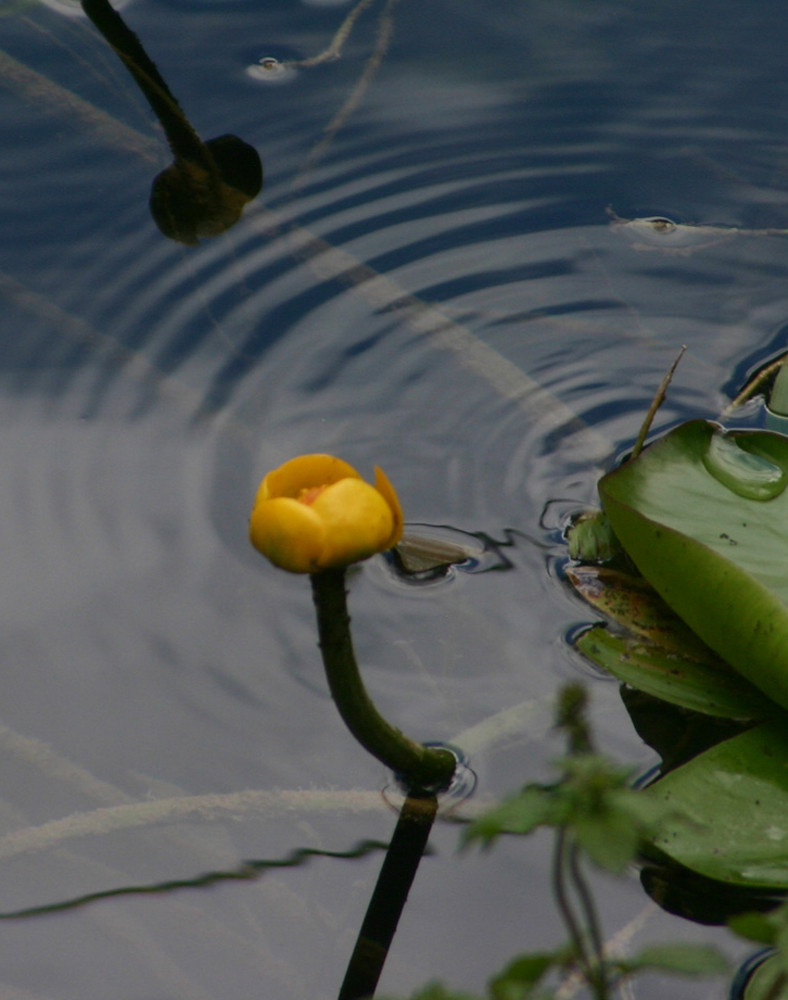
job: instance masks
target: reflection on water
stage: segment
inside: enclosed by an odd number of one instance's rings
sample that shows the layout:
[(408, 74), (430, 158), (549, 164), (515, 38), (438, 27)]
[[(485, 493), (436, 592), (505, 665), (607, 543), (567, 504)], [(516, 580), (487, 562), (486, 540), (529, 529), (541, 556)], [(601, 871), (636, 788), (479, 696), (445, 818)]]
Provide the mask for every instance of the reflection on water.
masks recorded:
[(249, 881), (260, 877), (270, 870), (300, 866), (313, 858), (355, 859), (364, 857), (370, 853), (386, 851), (388, 843), (384, 841), (364, 841), (347, 851), (329, 851), (313, 848), (301, 848), (293, 850), (285, 858), (248, 860), (230, 870), (208, 872), (192, 878), (158, 882), (151, 885), (126, 886), (88, 894), (72, 899), (53, 902), (42, 906), (0, 914), (0, 920), (15, 920), (48, 915), (123, 896), (148, 895), (154, 894), (163, 895), (186, 889), (204, 889), (225, 881)]
[[(656, 424), (719, 413), (736, 366), (751, 368), (786, 345), (784, 26), (759, 8), (729, 1), (703, 19), (688, 5), (533, 3), (431, 5), (371, 3), (358, 15), (337, 59), (305, 64), (330, 48), (353, 5), (137, 0), (125, 13), (175, 87), (201, 136), (236, 131), (266, 156), (266, 190), (229, 232), (191, 248), (164, 240), (147, 215), (149, 179), (168, 164), (167, 144), (125, 71), (85, 19), (66, 17), (52, 4), (17, 3), (1, 22), (3, 234), (0, 238), (2, 477), (2, 830), (40, 851), (5, 855), (1, 910), (231, 868), (243, 857), (284, 857), (296, 844), (327, 851), (390, 835), (394, 818), (378, 792), (390, 780), (341, 732), (320, 673), (308, 596), (298, 582), (267, 571), (247, 545), (248, 510), (261, 473), (300, 452), (339, 452), (366, 474), (378, 462), (396, 485), (414, 535), (435, 524), (483, 566), (499, 555), (508, 572), (470, 572), (462, 561), (432, 586), (410, 586), (382, 559), (364, 567), (351, 584), (359, 656), (370, 691), (384, 713), (420, 739), (446, 739), (470, 753), (481, 802), (545, 774), (554, 752), (548, 704), (561, 678), (586, 674), (561, 638), (585, 614), (551, 570), (561, 539), (538, 522), (549, 502), (593, 503), (597, 476), (632, 440), (662, 375), (684, 342), (689, 348)], [(0, 981), (48, 997), (156, 995), (311, 997), (340, 982), (379, 862), (373, 857), (344, 866), (314, 865), (188, 898), (110, 901), (63, 917), (4, 926), (11, 957)], [(524, 947), (551, 947), (559, 932), (546, 906), (544, 844), (507, 845), (488, 856), (455, 856), (456, 830), (439, 822), (381, 985), (401, 995), (433, 977), (478, 990), (491, 971)], [(594, 679), (594, 716), (605, 749), (644, 768), (652, 759), (622, 713), (616, 686)], [(639, 887), (628, 882), (601, 892), (624, 928), (644, 906)], [(246, 71), (268, 57), (299, 68), (274, 88)], [(681, 224), (687, 252), (665, 252), (653, 219)], [(666, 917), (649, 915), (643, 933), (656, 939), (678, 936)]]
[(200, 239), (220, 234), (236, 224), (246, 203), (258, 195), (262, 187), (263, 171), (257, 151), (235, 135), (223, 135), (203, 142), (192, 127), (164, 79), (136, 36), (107, 0), (81, 0), (81, 7), (129, 71), (156, 115), (167, 137), (175, 161), (153, 179), (150, 201), (151, 214), (162, 233), (172, 239), (188, 245), (196, 245)]
[[(40, 2), (59, 14), (76, 17), (85, 15), (80, 0), (40, 0)], [(112, 6), (117, 10), (121, 10), (129, 4), (130, 0), (118, 0)], [(29, 0), (22, 0), (19, 5), (20, 8), (24, 6), (30, 6)]]

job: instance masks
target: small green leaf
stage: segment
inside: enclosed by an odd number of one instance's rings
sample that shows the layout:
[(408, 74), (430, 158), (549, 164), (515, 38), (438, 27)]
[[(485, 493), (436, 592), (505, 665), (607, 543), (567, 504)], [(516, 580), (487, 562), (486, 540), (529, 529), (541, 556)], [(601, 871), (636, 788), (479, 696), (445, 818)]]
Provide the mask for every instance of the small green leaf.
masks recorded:
[(641, 790), (619, 789), (608, 792), (600, 804), (591, 812), (574, 816), (571, 825), (579, 844), (597, 865), (614, 873), (621, 873), (631, 861), (635, 859), (643, 842), (657, 834), (663, 822), (671, 816), (675, 819), (674, 808), (668, 804), (644, 796)]
[(771, 945), (776, 940), (777, 928), (770, 914), (765, 914), (757, 912), (749, 912), (732, 916), (728, 921), (728, 926), (738, 935), (748, 940)]
[(463, 846), (479, 840), (486, 847), (503, 833), (528, 834), (541, 825), (556, 825), (565, 821), (567, 810), (566, 803), (557, 795), (554, 787), (531, 784), (519, 793), (507, 798), (498, 805), (474, 820), (467, 828), (462, 839)]
[(680, 819), (681, 811), (678, 805), (668, 802), (664, 802), (643, 794), (643, 790), (627, 789), (616, 793), (614, 800), (617, 808), (626, 814), (629, 823), (640, 830), (643, 836), (650, 835), (655, 835), (666, 821)]
[(611, 528), (607, 516), (600, 510), (586, 510), (575, 518), (566, 533), (566, 537), (569, 553), (572, 559), (578, 559), (584, 562), (600, 563), (609, 560), (621, 551), (621, 547)]
[(621, 872), (636, 855), (643, 840), (656, 833), (663, 818), (675, 812), (674, 808), (629, 787), (630, 773), (601, 755), (590, 752), (572, 754), (556, 762), (563, 772), (561, 780), (550, 786), (532, 784), (499, 804), (473, 821), (466, 830), (462, 842), (463, 846), (479, 840), (485, 847), (502, 834), (527, 834), (541, 826), (559, 827), (573, 832), (578, 844), (597, 865), (613, 872)]
[[(465, 992), (459, 992), (449, 989), (439, 982), (431, 982), (410, 996), (410, 1000), (482, 1000), (476, 995), (469, 994)], [(379, 1000), (383, 1000), (382, 996)]]
[(630, 770), (620, 766), (603, 755), (589, 752), (575, 754), (561, 759), (557, 763), (563, 769), (567, 786), (581, 802), (596, 801), (597, 797), (611, 791), (628, 787), (631, 775)]
[(637, 854), (641, 839), (640, 833), (631, 823), (628, 815), (624, 812), (606, 808), (595, 814), (577, 817), (572, 826), (578, 844), (599, 867), (617, 874), (622, 872)]
[(624, 971), (631, 972), (649, 969), (689, 976), (702, 976), (725, 975), (729, 970), (729, 962), (718, 949), (707, 945), (687, 943), (666, 944), (648, 946), (642, 950), (632, 959), (628, 959), (622, 965), (627, 966)]
[(566, 963), (568, 955), (564, 949), (556, 952), (537, 953), (522, 955), (513, 960), (503, 971), (490, 980), (489, 989), (491, 1000), (520, 1000), (539, 983), (550, 969), (556, 967), (562, 968)]

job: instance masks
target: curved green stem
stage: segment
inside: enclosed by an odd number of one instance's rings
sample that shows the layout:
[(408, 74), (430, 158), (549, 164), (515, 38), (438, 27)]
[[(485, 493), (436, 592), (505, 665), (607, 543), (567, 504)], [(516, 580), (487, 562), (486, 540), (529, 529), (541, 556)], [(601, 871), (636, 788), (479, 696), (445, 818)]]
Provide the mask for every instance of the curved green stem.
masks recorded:
[(344, 569), (322, 571), (311, 576), (313, 596), (317, 614), (319, 642), (331, 694), (343, 720), (355, 738), (374, 756), (397, 774), (410, 789), (439, 790), (448, 786), (456, 765), (456, 759), (449, 750), (426, 747), (411, 740), (390, 724), (380, 715), (367, 694), (360, 676), (353, 648), (347, 607)]

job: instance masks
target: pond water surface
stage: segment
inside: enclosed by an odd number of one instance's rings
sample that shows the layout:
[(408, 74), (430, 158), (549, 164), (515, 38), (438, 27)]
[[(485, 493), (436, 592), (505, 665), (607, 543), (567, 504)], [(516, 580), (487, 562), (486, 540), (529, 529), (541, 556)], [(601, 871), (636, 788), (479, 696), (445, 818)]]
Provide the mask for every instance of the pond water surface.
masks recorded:
[[(285, 0), (132, 0), (123, 10), (204, 140), (231, 131), (259, 150), (266, 172), (263, 192), (232, 230), (192, 248), (165, 239), (148, 214), (150, 181), (171, 159), (162, 133), (130, 77), (73, 0), (6, 0), (0, 10), (0, 351), (1, 559), (0, 708), (0, 912), (107, 890), (192, 877), (308, 847), (336, 851), (390, 835), (395, 816), (380, 794), (390, 777), (347, 736), (324, 686), (307, 580), (273, 570), (248, 545), (247, 516), (260, 476), (294, 455), (321, 450), (341, 455), (367, 475), (379, 463), (397, 487), (411, 530), (468, 543), (477, 555), (439, 580), (414, 584), (379, 556), (352, 577), (351, 608), (363, 674), (380, 709), (417, 740), (444, 739), (463, 747), (478, 778), (473, 809), (530, 780), (545, 780), (561, 744), (550, 731), (550, 699), (566, 678), (588, 681), (599, 745), (642, 771), (657, 759), (635, 734), (614, 682), (602, 678), (567, 647), (566, 632), (593, 617), (560, 580), (562, 517), (595, 499), (595, 481), (631, 443), (660, 380), (683, 343), (688, 347), (656, 426), (717, 415), (749, 371), (785, 347), (788, 309), (786, 158), (788, 20), (775, 4), (652, 2), (374, 0), (361, 12), (336, 59), (276, 70), (326, 50), (353, 5)], [(0, 984), (10, 998), (320, 999), (335, 996), (381, 860), (377, 853), (353, 862), (321, 858), (247, 882), (105, 901), (0, 927)], [(472, 991), (518, 951), (553, 947), (563, 936), (550, 899), (548, 836), (457, 855), (457, 826), (438, 823), (383, 976), (381, 991), (403, 996), (433, 977)], [(678, 938), (720, 942), (735, 958), (747, 952), (724, 933), (669, 917), (647, 901), (636, 875), (597, 883), (607, 932), (627, 944)], [(671, 983), (653, 977), (638, 984), (638, 997), (723, 997), (725, 984)], [(624, 222), (654, 215), (697, 226), (668, 241), (658, 228)]]

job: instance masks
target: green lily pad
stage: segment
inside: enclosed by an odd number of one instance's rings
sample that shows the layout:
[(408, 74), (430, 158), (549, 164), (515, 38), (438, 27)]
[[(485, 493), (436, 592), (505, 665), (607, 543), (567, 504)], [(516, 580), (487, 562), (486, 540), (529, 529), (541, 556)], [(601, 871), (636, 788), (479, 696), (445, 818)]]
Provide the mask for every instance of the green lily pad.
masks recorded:
[(597, 625), (582, 633), (575, 641), (575, 646), (582, 654), (625, 683), (652, 696), (687, 709), (720, 718), (737, 719), (763, 719), (777, 711), (774, 704), (743, 678), (722, 664), (716, 665), (687, 658), (648, 642), (610, 632), (605, 626)]
[(670, 858), (708, 878), (751, 888), (788, 889), (788, 728), (782, 719), (763, 723), (715, 746), (671, 772), (644, 790), (644, 794), (658, 798), (676, 810), (663, 823), (652, 843)]
[(663, 599), (707, 645), (778, 704), (788, 708), (788, 453), (788, 437), (763, 431), (725, 433), (714, 423), (693, 420), (678, 427), (633, 460), (603, 478), (598, 485), (602, 503), (617, 536), (639, 570)]

